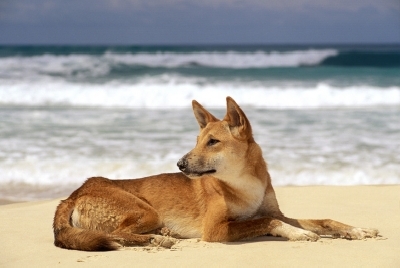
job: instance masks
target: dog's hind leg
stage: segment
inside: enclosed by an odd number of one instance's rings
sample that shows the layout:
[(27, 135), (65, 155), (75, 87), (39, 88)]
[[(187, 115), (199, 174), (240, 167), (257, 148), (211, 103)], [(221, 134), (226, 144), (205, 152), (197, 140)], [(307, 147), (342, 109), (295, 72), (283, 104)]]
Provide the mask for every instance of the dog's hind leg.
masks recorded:
[(320, 219), (316, 220), (310, 219), (294, 219), (283, 217), (281, 220), (293, 226), (301, 228), (306, 230), (311, 231), (321, 236), (330, 236), (336, 238), (340, 238), (360, 240), (361, 239), (377, 237), (379, 232), (375, 229), (354, 227), (340, 222), (329, 219)]
[(175, 244), (177, 240), (171, 237), (149, 234), (133, 234), (125, 232), (118, 232), (116, 233), (112, 233), (110, 236), (114, 242), (116, 242), (122, 246), (130, 247), (131, 246), (154, 246), (158, 247), (158, 246), (166, 248), (171, 248)]
[(79, 228), (102, 232), (113, 241), (123, 246), (129, 246), (138, 245), (145, 246), (150, 245), (167, 247), (171, 247), (174, 243), (174, 239), (158, 235), (150, 234), (155, 230), (162, 227), (162, 223), (156, 210), (148, 203), (131, 193), (115, 185), (111, 181), (104, 179), (90, 179), (87, 183), (97, 184), (96, 191), (89, 191), (82, 193), (82, 195), (76, 199), (75, 207), (71, 216), (71, 221), (73, 226)]
[(158, 215), (156, 211), (150, 206), (149, 206), (144, 213), (139, 216), (136, 210), (134, 214), (128, 215), (115, 231), (112, 232), (111, 235), (115, 241), (124, 246), (133, 246), (137, 245), (144, 246), (159, 246), (169, 248), (176, 243), (176, 239), (170, 237), (152, 234), (142, 234), (145, 233), (149, 233), (155, 230), (160, 227)]

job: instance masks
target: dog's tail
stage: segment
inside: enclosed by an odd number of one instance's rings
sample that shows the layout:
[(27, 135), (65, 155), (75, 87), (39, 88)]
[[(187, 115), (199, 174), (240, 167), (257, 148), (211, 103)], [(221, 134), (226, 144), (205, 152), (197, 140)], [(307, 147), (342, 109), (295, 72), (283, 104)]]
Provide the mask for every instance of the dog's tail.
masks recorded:
[(79, 250), (90, 251), (99, 251), (116, 250), (122, 246), (111, 237), (105, 233), (92, 230), (83, 229), (72, 226), (71, 221), (71, 217), (75, 203), (72, 199), (62, 200), (58, 207), (57, 207), (53, 223), (54, 239), (54, 245), (62, 248)]

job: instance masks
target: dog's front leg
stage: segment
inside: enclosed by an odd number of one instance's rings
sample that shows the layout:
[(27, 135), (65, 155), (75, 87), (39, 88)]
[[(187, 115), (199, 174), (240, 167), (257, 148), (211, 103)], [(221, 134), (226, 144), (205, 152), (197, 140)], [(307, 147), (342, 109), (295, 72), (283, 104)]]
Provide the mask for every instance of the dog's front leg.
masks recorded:
[(317, 233), (317, 234), (322, 235), (331, 236), (337, 238), (341, 237), (347, 239), (354, 239), (358, 240), (361, 239), (377, 237), (379, 232), (377, 229), (367, 228), (361, 228), (352, 226), (336, 221), (329, 219), (320, 219), (316, 220), (304, 219), (294, 219), (283, 217), (282, 220), (287, 223), (294, 226)]
[(224, 221), (214, 225), (210, 224), (209, 228), (205, 228), (202, 239), (206, 241), (214, 242), (231, 241), (235, 241), (243, 239), (248, 239), (268, 234), (287, 238), (293, 241), (315, 241), (320, 238), (318, 235), (310, 231), (295, 227), (273, 218), (267, 217), (241, 221)]

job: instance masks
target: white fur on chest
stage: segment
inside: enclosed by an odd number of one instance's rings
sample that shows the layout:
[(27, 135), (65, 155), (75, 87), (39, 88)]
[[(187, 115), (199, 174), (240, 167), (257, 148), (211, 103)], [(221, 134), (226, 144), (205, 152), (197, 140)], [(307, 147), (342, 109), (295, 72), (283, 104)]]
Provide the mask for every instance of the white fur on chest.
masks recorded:
[(241, 193), (241, 197), (239, 202), (228, 202), (228, 208), (231, 216), (239, 220), (245, 219), (254, 216), (260, 207), (263, 201), (265, 193), (265, 186), (263, 182), (253, 177), (249, 176), (248, 178), (240, 178), (240, 180), (233, 182), (227, 182), (230, 186)]

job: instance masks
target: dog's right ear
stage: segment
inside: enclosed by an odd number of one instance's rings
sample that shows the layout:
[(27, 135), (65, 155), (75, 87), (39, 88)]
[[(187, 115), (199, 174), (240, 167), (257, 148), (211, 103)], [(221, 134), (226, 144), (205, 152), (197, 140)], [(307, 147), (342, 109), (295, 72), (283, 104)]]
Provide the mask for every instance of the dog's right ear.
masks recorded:
[(208, 123), (211, 122), (215, 122), (220, 121), (210, 113), (200, 104), (195, 100), (193, 100), (192, 103), (192, 105), (194, 113), (195, 116), (201, 129), (205, 128)]

